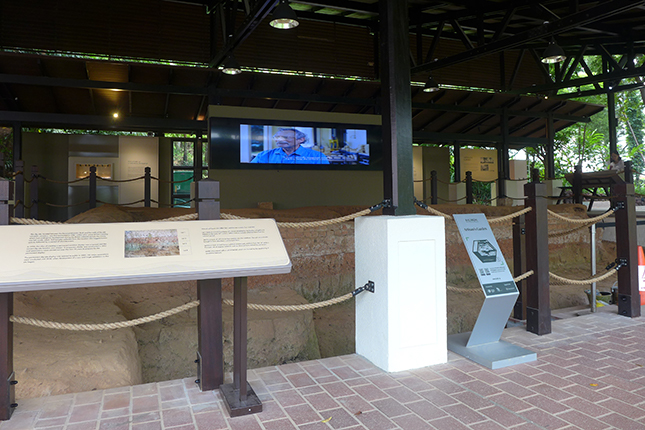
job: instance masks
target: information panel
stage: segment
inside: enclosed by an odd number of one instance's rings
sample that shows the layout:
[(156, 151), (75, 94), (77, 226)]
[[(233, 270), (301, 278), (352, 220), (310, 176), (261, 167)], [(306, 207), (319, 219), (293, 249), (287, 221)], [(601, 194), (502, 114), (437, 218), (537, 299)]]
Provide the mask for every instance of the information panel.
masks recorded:
[(519, 292), (487, 220), (484, 214), (455, 214), (453, 216), (461, 236), (486, 297)]
[(0, 251), (0, 292), (20, 291), (128, 284), (278, 274), (290, 272), (291, 264), (275, 221), (271, 219), (238, 220), (84, 224), (68, 224), (21, 226), (0, 226), (0, 236), (5, 246)]

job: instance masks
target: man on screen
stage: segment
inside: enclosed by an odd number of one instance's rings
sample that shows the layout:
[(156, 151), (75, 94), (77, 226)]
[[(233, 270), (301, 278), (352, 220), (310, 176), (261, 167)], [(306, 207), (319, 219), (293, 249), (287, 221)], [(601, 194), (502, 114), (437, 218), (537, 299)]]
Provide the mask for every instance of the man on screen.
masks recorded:
[(275, 142), (276, 148), (264, 151), (260, 153), (251, 161), (252, 163), (275, 164), (330, 164), (326, 156), (321, 152), (302, 146), (307, 140), (306, 134), (293, 128), (281, 128), (272, 136)]

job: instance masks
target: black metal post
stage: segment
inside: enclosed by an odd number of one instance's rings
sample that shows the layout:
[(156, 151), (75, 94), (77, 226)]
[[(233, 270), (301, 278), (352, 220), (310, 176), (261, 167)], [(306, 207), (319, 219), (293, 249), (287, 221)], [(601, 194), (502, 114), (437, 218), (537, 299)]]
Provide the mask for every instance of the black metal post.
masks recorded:
[(438, 186), (437, 171), (432, 169), (431, 174), (431, 204), (436, 205), (438, 202), (438, 198), (437, 194), (438, 190)]
[(547, 119), (547, 136), (546, 155), (545, 159), (546, 163), (545, 170), (545, 179), (555, 179), (555, 155), (554, 151), (555, 141), (555, 131), (553, 114), (549, 111)]
[(383, 209), (383, 214), (394, 215), (408, 215), (417, 214), (414, 203), (412, 141), (412, 125), (410, 79), (408, 13), (407, 0), (379, 0), (381, 69), (383, 149), (384, 159), (384, 197), (392, 201), (393, 206)]
[(149, 166), (145, 167), (144, 182), (144, 206), (146, 207), (150, 207), (151, 205), (151, 169)]
[(531, 182), (540, 182), (540, 173), (539, 169), (535, 168), (534, 167), (531, 171)]
[[(13, 132), (13, 165), (16, 166), (16, 163), (20, 160), (22, 160), (22, 125), (19, 121), (12, 124)], [(18, 171), (14, 166), (14, 172)]]
[(542, 183), (529, 183), (524, 185), (525, 194), (527, 197), (525, 205), (533, 209), (525, 215), (526, 270), (535, 272), (527, 279), (526, 296), (526, 311), (527, 331), (540, 335), (551, 333), (551, 317), (549, 287), (548, 231), (547, 201), (545, 197), (546, 191), (546, 185)]
[[(9, 420), (16, 406), (15, 401), (15, 385), (13, 367), (13, 325), (9, 318), (13, 313), (13, 293), (0, 293), (0, 420)], [(12, 182), (1, 177), (0, 182), (0, 225), (8, 225), (10, 220), (12, 209), (9, 203), (12, 197)]]
[(34, 165), (31, 168), (30, 198), (31, 205), (30, 210), (30, 219), (38, 219), (39, 213), (38, 214), (39, 196), (38, 192), (39, 178), (38, 167)]
[[(198, 310), (198, 350), (197, 354), (198, 372), (198, 383), (201, 391), (214, 390), (218, 388), (224, 383), (223, 340), (221, 279), (197, 280), (197, 292), (200, 303)], [(219, 182), (211, 180), (203, 180), (195, 183), (195, 195), (196, 209), (200, 220), (215, 220), (220, 219), (220, 203), (215, 199), (219, 199)]]
[(641, 310), (638, 280), (637, 231), (634, 189), (634, 184), (613, 184), (611, 190), (614, 197), (612, 203), (620, 208), (615, 212), (616, 232), (616, 253), (619, 261), (623, 260), (627, 265), (618, 269), (618, 314), (630, 317), (641, 317)]
[[(513, 219), (512, 235), (513, 245), (513, 272), (515, 277), (522, 275), (526, 272), (526, 258), (525, 249), (526, 245), (525, 236), (525, 216), (522, 215)], [(526, 320), (526, 280), (523, 280), (516, 283), (520, 294), (514, 307), (513, 316), (515, 319), (522, 320)]]
[(14, 193), (15, 199), (14, 216), (18, 218), (24, 218), (25, 210), (25, 183), (24, 160), (16, 160), (14, 163)]
[(89, 208), (91, 209), (96, 208), (97, 200), (97, 183), (96, 166), (90, 166), (89, 185)]
[(582, 168), (580, 165), (576, 165), (574, 170), (573, 185), (572, 183), (573, 189), (573, 199), (574, 203), (578, 204), (582, 204), (583, 197), (582, 194)]
[(454, 182), (458, 183), (462, 181), (461, 174), (460, 148), (460, 144), (456, 142), (455, 143), (453, 147), (453, 155), (454, 161), (453, 165), (454, 169)]
[[(609, 142), (610, 146), (610, 154), (613, 152), (618, 152), (617, 147), (617, 122), (615, 104), (615, 95), (611, 90), (607, 94), (607, 105)], [(605, 83), (605, 88), (609, 87), (609, 83)]]
[(472, 172), (470, 171), (466, 171), (466, 203), (468, 204), (472, 204), (473, 202), (473, 185)]

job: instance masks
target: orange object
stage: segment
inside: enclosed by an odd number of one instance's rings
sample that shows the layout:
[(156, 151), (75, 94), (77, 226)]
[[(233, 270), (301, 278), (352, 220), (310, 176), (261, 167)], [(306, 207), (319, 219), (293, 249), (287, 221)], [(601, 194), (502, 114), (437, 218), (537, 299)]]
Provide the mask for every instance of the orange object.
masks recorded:
[(638, 246), (638, 269), (639, 285), (639, 289), (641, 301), (641, 306), (645, 304), (645, 254), (642, 246)]

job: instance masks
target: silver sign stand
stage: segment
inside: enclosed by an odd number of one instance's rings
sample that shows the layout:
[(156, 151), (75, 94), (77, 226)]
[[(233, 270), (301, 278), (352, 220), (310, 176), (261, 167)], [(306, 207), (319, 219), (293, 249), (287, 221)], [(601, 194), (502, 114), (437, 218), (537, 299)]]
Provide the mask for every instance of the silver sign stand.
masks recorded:
[(518, 296), (519, 292), (506, 263), (488, 222), (484, 214), (454, 214), (454, 218), (485, 295), (485, 299), (478, 318), (472, 331), (448, 336), (448, 349), (488, 368), (495, 369), (537, 360), (537, 354), (500, 339)]

